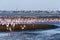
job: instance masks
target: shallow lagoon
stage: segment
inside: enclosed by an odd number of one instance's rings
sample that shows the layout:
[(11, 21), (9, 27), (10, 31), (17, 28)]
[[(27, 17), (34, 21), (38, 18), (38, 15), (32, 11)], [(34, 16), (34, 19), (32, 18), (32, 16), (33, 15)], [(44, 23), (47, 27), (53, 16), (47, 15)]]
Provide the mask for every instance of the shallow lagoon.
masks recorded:
[[(53, 29), (41, 30), (29, 31), (19, 31), (17, 32), (18, 31), (14, 32), (13, 31), (11, 32), (0, 32), (0, 40), (60, 40), (60, 28), (57, 28)], [(5, 13), (7, 14), (0, 14), (0, 16), (22, 16), (20, 15), (25, 16), (29, 15), (28, 16), (30, 15), (31, 16), (40, 16), (39, 14), (32, 14), (34, 15), (30, 14), (23, 14), (25, 15), (21, 14), (11, 14)], [(42, 14), (41, 14), (41, 16), (46, 16), (49, 14), (46, 15)], [(60, 16), (58, 13), (57, 16)], [(55, 16), (57, 15), (52, 15)]]
[(41, 30), (29, 31), (21, 31), (15, 32), (17, 31), (13, 32), (0, 32), (0, 40), (60, 40), (60, 28), (56, 28), (56, 29), (45, 30)]

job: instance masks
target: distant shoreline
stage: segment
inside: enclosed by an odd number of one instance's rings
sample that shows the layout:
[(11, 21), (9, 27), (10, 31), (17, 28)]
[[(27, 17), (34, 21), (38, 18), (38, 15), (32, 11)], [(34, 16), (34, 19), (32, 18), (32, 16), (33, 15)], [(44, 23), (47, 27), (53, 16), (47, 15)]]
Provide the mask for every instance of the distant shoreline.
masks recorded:
[(0, 10), (0, 13), (39, 13), (50, 14), (60, 14), (60, 11), (59, 10), (55, 11), (50, 11), (44, 10), (46, 11), (38, 10), (27, 10), (29, 11), (23, 10), (18, 10), (10, 11), (2, 10), (4, 11)]

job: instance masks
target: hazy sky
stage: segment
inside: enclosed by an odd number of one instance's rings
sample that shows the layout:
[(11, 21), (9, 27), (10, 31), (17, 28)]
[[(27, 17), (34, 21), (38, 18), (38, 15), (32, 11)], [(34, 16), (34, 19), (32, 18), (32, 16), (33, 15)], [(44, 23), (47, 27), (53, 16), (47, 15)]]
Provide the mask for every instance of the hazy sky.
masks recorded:
[(15, 9), (20, 10), (60, 10), (60, 0), (0, 0), (0, 10), (17, 10)]

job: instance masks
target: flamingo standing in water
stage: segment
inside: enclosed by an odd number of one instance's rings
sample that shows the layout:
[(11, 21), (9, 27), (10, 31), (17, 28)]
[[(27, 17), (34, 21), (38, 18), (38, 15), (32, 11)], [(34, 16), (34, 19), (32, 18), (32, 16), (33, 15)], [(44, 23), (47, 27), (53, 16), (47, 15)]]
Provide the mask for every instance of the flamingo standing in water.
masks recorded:
[(21, 26), (23, 25), (20, 26), (22, 30), (27, 26), (25, 25)]

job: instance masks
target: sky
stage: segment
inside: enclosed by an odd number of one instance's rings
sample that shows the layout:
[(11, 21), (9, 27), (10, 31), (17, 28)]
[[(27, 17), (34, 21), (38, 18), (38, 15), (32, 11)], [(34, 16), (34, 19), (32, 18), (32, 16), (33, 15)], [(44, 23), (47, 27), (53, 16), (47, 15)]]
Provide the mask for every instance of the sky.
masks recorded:
[(60, 0), (0, 0), (0, 10), (60, 10)]

